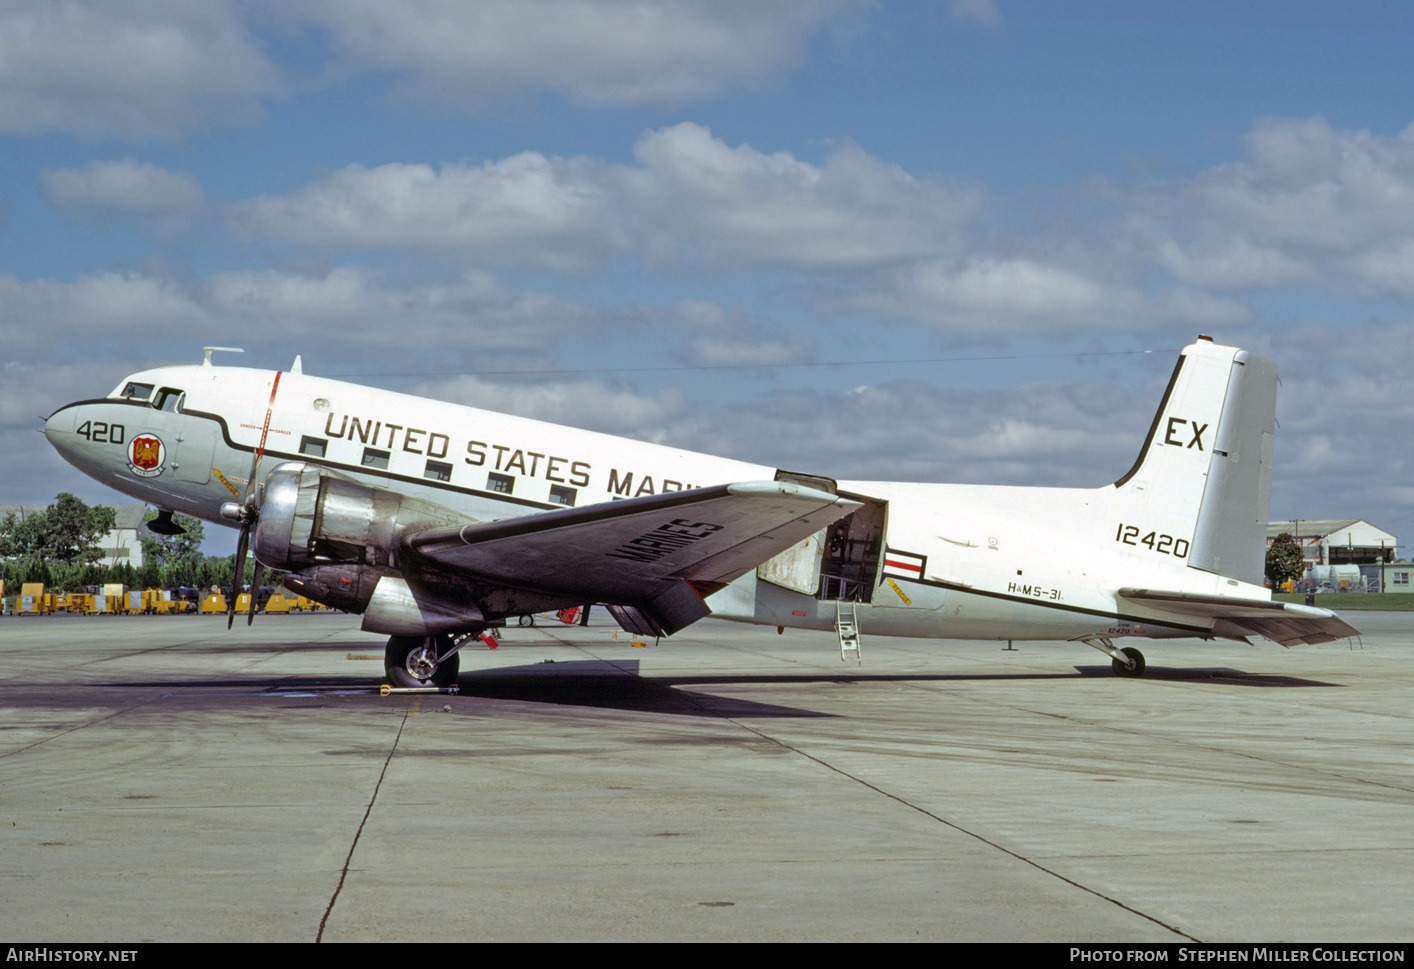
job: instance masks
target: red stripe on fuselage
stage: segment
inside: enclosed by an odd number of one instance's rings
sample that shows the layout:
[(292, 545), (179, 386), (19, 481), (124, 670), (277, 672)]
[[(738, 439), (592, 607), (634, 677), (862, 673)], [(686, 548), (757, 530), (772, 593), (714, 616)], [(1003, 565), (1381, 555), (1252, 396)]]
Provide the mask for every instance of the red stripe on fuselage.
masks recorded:
[(884, 563), (886, 567), (899, 569), (921, 573), (922, 567), (920, 563), (916, 563), (902, 562), (886, 559)]

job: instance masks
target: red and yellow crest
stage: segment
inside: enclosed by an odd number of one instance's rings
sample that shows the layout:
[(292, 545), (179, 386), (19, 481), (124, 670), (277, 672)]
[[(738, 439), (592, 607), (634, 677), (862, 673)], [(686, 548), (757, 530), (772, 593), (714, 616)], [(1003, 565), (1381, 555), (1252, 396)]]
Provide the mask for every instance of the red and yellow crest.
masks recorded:
[(152, 476), (161, 472), (164, 456), (164, 446), (159, 438), (151, 434), (141, 434), (131, 440), (129, 455), (129, 464), (131, 471), (144, 476)]

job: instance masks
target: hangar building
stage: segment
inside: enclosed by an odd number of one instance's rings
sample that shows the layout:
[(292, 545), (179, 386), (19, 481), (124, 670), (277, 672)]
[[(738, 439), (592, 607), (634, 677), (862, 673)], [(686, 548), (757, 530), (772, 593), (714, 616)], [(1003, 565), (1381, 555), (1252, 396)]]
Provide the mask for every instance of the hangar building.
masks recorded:
[(1284, 532), (1292, 534), (1302, 547), (1306, 566), (1351, 564), (1360, 565), (1392, 562), (1397, 556), (1398, 545), (1396, 536), (1363, 520), (1307, 520), (1271, 521), (1267, 528), (1267, 545), (1270, 546), (1277, 536)]

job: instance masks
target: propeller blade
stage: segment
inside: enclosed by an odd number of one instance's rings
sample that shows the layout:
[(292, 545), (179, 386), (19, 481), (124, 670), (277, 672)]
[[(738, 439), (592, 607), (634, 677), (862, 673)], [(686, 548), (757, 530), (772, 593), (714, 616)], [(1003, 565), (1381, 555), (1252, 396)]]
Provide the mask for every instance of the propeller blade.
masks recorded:
[(251, 592), (251, 597), (248, 605), (247, 620), (247, 626), (253, 625), (253, 618), (257, 609), (257, 599), (262, 581), (264, 568), (263, 564), (257, 557), (255, 564)]
[(228, 630), (232, 628), (236, 606), (238, 594), (241, 587), (245, 560), (247, 554), (251, 529), (251, 524), (248, 522), (242, 525), (238, 540), (234, 573), (231, 593), (228, 603)]
[(252, 520), (257, 516), (259, 508), (256, 492), (258, 467), (264, 455), (275, 401), (280, 382), (281, 372), (276, 372), (272, 385), (259, 445), (254, 452), (251, 468), (242, 502)]
[[(272, 417), (273, 407), (278, 391), (281, 373), (276, 371), (272, 385), (259, 444), (253, 453), (251, 468), (241, 502), (241, 527), (236, 556), (236, 566), (231, 598), (228, 604), (228, 630), (233, 626), (237, 595), (242, 583), (245, 560), (249, 549), (251, 533), (259, 519), (261, 494), (257, 484), (258, 469), (264, 454)], [(254, 574), (255, 578), (248, 607), (248, 625), (252, 623), (260, 579), (263, 573), (263, 567), (257, 558)]]

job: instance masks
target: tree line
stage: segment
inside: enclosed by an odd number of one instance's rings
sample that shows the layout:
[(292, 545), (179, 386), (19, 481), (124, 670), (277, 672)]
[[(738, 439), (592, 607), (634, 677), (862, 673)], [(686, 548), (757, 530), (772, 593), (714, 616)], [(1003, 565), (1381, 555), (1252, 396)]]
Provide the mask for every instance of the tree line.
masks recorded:
[[(181, 535), (140, 534), (144, 563), (136, 568), (128, 562), (104, 562), (100, 543), (116, 526), (116, 512), (111, 506), (88, 505), (70, 493), (62, 493), (44, 510), (21, 517), (13, 512), (0, 519), (0, 574), (6, 579), (7, 593), (13, 594), (24, 582), (40, 582), (53, 592), (73, 592), (108, 583), (120, 583), (129, 588), (231, 587), (236, 556), (208, 556), (201, 552), (205, 529), (200, 521), (177, 513), (172, 519), (185, 530)], [(248, 558), (242, 583), (253, 581), (253, 563)], [(153, 510), (145, 516), (148, 522), (157, 516)]]

